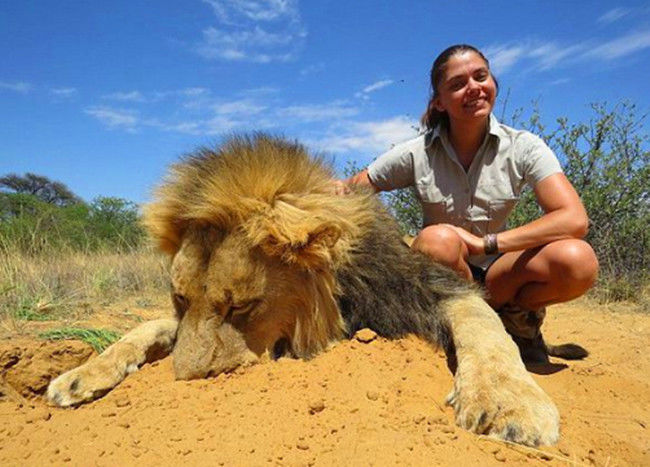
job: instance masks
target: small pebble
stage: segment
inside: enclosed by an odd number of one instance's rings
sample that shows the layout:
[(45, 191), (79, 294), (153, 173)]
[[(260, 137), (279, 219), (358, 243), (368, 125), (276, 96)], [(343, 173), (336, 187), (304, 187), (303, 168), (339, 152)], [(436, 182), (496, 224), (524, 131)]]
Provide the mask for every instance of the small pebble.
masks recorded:
[(372, 330), (368, 328), (364, 328), (356, 332), (355, 336), (354, 336), (357, 341), (364, 343), (368, 343), (376, 339), (377, 337), (377, 333)]
[(313, 415), (314, 414), (321, 412), (325, 409), (325, 404), (323, 400), (315, 400), (309, 403), (309, 413)]
[(366, 395), (369, 400), (374, 401), (378, 400), (379, 396), (379, 394), (377, 391), (369, 390)]

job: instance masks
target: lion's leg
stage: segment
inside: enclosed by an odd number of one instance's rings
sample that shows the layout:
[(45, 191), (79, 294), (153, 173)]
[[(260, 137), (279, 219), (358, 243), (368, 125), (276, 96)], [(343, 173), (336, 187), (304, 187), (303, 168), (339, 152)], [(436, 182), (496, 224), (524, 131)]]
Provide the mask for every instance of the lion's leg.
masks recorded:
[(517, 347), (507, 335), (496, 313), (479, 296), (471, 295), (446, 301), (443, 306), (449, 323), (456, 351), (457, 365), (453, 390), (446, 401), (455, 409), (457, 425), (474, 432), (529, 445), (554, 444), (559, 438), (559, 413), (551, 400), (532, 378), (521, 361)]
[(178, 321), (171, 319), (162, 319), (144, 323), (134, 329), (108, 348), (101, 354), (82, 365), (59, 376), (48, 385), (47, 397), (50, 402), (61, 407), (74, 405), (100, 397), (120, 383), (127, 375), (137, 370), (140, 365), (163, 357), (170, 353), (174, 344)]

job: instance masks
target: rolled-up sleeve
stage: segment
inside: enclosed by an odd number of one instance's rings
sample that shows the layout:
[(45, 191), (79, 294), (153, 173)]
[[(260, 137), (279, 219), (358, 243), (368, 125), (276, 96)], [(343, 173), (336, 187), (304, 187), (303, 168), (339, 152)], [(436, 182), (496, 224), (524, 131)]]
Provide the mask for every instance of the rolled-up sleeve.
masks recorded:
[(519, 161), (520, 166), (520, 170), (523, 175), (526, 182), (529, 186), (533, 187), (543, 179), (553, 174), (563, 172), (562, 168), (555, 154), (542, 139), (535, 135), (527, 132), (519, 136), (518, 144), (522, 144), (522, 151), (517, 151), (521, 156)]
[(380, 156), (368, 166), (368, 175), (372, 183), (380, 189), (384, 191), (389, 191), (395, 189), (408, 187), (414, 185), (413, 162), (413, 154), (408, 145), (401, 144), (395, 147)]

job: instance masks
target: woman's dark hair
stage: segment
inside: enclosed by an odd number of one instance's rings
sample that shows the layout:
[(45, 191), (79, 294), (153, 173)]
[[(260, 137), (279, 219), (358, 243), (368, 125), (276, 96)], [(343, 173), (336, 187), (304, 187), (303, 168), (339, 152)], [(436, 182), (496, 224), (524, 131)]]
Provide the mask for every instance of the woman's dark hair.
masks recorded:
[[(439, 54), (433, 63), (430, 73), (431, 95), (427, 108), (420, 121), (422, 126), (428, 130), (435, 128), (438, 124), (442, 123), (448, 125), (448, 116), (446, 112), (440, 112), (435, 108), (434, 101), (438, 94), (438, 86), (443, 78), (448, 60), (454, 55), (466, 52), (474, 52), (482, 58), (489, 69), (489, 62), (480, 50), (473, 46), (465, 44), (457, 44), (449, 47)], [(496, 84), (497, 92), (498, 90), (498, 84), (493, 74), (492, 76)]]

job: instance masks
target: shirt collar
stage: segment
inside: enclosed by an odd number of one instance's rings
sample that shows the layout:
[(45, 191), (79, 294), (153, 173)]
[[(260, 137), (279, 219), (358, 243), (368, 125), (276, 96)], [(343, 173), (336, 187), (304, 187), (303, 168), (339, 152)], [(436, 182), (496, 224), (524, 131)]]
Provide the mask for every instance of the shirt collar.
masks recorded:
[[(488, 124), (488, 135), (494, 135), (499, 140), (505, 136), (500, 123), (495, 116), (491, 113), (489, 117)], [(436, 127), (430, 130), (425, 133), (425, 147), (428, 148), (436, 139), (440, 138), (442, 130), (440, 123)]]

